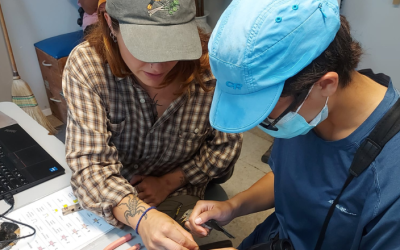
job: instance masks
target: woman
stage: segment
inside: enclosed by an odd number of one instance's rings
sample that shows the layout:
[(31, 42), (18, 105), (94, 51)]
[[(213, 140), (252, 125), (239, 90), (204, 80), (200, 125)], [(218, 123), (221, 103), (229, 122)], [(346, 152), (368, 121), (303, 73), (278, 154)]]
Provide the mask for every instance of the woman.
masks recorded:
[[(66, 144), (66, 159), (73, 172), (71, 184), (75, 193), (83, 207), (103, 217), (109, 223), (119, 228), (125, 224), (138, 230), (147, 249), (182, 249), (181, 245), (188, 249), (196, 249), (192, 236), (170, 217), (178, 219), (202, 197), (209, 181), (230, 174), (241, 151), (242, 135), (222, 133), (211, 128), (208, 119), (215, 81), (210, 72), (207, 49), (208, 36), (199, 33), (194, 20), (195, 14), (194, 0), (158, 0), (148, 9), (149, 0), (107, 0), (106, 10), (99, 13), (99, 22), (83, 43), (73, 50), (66, 65), (63, 78), (63, 89), (69, 110)], [(149, 206), (157, 206), (157, 211)]]

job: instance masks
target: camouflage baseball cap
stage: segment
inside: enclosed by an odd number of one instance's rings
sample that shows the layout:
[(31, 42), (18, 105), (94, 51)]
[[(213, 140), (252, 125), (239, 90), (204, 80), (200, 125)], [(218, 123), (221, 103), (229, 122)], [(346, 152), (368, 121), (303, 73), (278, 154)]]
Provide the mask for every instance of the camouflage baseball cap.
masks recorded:
[(109, 15), (119, 21), (121, 35), (128, 49), (134, 57), (145, 62), (162, 62), (180, 60), (194, 60), (200, 58), (202, 51), (200, 39), (195, 19), (196, 8), (194, 0), (107, 0), (106, 5), (106, 10)]

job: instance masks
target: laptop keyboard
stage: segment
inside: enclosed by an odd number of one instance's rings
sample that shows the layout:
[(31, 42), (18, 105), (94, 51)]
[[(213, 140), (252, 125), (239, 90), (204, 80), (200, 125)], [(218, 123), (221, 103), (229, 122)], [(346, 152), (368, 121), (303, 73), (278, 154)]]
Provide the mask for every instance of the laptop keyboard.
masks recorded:
[(3, 193), (9, 192), (22, 186), (28, 184), (28, 182), (26, 178), (13, 166), (8, 164), (4, 161), (5, 155), (3, 151), (2, 146), (0, 146), (0, 195), (5, 194)]

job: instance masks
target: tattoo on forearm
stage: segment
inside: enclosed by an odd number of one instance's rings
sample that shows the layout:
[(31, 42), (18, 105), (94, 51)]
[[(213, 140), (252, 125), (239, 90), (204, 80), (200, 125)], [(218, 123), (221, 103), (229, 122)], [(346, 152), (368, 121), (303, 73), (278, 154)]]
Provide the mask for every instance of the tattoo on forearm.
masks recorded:
[(187, 184), (188, 181), (187, 180), (181, 168), (177, 167), (179, 168), (174, 169), (171, 173), (175, 173), (179, 172), (181, 173), (181, 177), (180, 175), (179, 178), (180, 187), (182, 187)]
[[(127, 224), (130, 226), (131, 226), (130, 221), (129, 223), (129, 218), (132, 217), (132, 218), (137, 215), (144, 213), (145, 209), (146, 211), (146, 207), (141, 204), (145, 204), (138, 198), (136, 196), (130, 195), (129, 197), (128, 195), (128, 199), (127, 203), (121, 203), (117, 206), (120, 207), (125, 206), (128, 208), (127, 209), (124, 214), (125, 219)], [(143, 219), (147, 219), (147, 214), (145, 214)]]

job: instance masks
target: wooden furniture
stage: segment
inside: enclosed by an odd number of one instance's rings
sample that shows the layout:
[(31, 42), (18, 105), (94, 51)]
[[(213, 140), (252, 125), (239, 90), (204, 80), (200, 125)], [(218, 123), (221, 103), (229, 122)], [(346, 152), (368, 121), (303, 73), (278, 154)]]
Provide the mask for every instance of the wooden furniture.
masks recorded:
[(69, 54), (75, 46), (81, 42), (83, 37), (83, 31), (78, 31), (76, 32), (70, 33), (51, 38), (35, 43), (35, 47), (44, 83), (52, 114), (60, 120), (65, 123), (67, 122), (67, 105), (62, 90), (62, 74)]
[(53, 115), (66, 124), (67, 118), (67, 108), (65, 100), (62, 93), (62, 75), (64, 67), (68, 57), (64, 57), (58, 60), (52, 57), (40, 49), (36, 48), (36, 52), (37, 54), (44, 83), (51, 110)]

